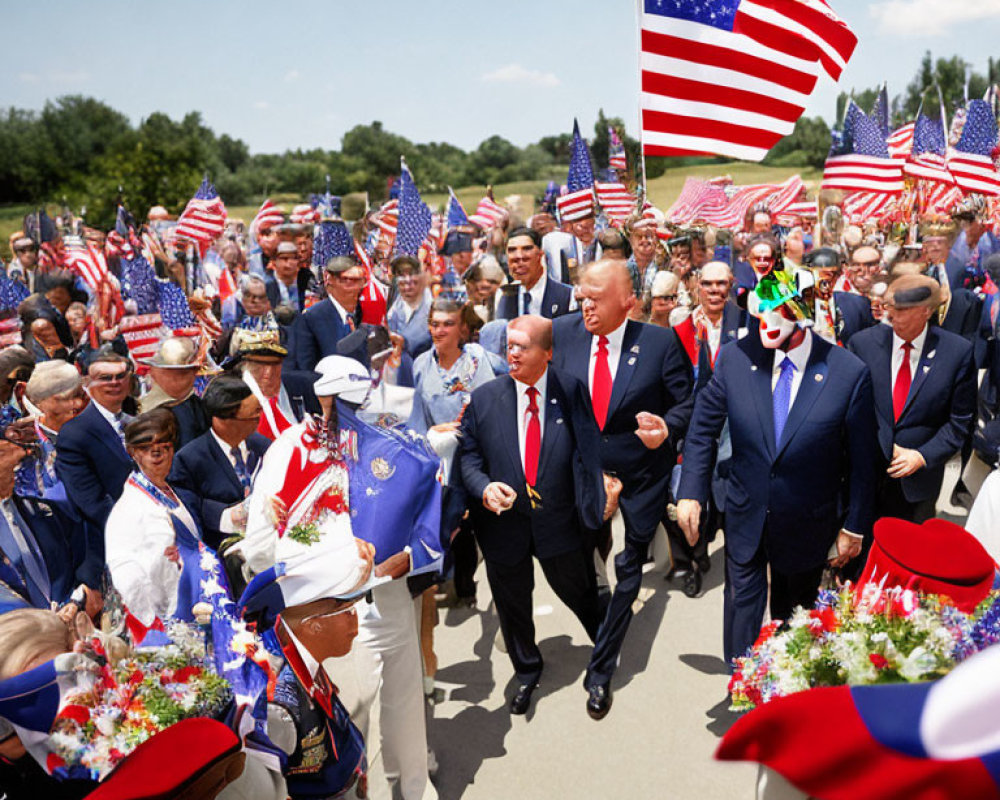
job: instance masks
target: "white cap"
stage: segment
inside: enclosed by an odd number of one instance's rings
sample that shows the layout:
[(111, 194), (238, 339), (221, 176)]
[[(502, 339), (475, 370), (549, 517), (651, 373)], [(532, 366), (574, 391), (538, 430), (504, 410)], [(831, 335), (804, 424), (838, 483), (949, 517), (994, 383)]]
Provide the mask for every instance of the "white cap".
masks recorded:
[(320, 374), (313, 387), (316, 396), (337, 396), (346, 401), (359, 404), (364, 402), (370, 390), (372, 381), (369, 371), (357, 360), (339, 355), (330, 355), (320, 360), (314, 370)]

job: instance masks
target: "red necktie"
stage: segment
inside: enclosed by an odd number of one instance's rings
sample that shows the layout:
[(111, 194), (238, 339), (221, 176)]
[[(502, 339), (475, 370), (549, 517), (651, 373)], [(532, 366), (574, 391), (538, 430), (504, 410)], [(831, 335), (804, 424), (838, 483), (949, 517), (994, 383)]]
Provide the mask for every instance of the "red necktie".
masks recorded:
[(608, 358), (608, 341), (607, 336), (598, 336), (598, 342), (591, 391), (592, 404), (599, 429), (603, 429), (606, 421), (612, 388), (612, 378)]
[(902, 346), (903, 354), (902, 362), (898, 371), (895, 384), (893, 388), (893, 401), (894, 419), (898, 420), (901, 415), (906, 403), (911, 384), (910, 352), (913, 345), (909, 342), (904, 342)]
[(538, 391), (534, 386), (527, 388), (528, 404), (527, 411), (529, 415), (525, 433), (524, 464), (525, 479), (528, 485), (534, 486), (536, 482), (540, 449), (540, 440), (541, 436), (540, 429), (539, 410), (537, 402)]

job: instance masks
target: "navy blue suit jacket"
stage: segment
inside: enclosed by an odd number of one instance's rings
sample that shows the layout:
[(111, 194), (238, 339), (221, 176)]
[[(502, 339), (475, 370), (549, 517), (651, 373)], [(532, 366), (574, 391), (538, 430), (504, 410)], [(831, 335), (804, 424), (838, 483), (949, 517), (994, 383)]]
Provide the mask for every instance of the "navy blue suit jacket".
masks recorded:
[(976, 376), (972, 345), (961, 337), (932, 325), (928, 327), (917, 369), (914, 375), (906, 404), (898, 421), (894, 419), (892, 389), (892, 361), (893, 330), (889, 325), (878, 325), (859, 334), (851, 340), (850, 350), (861, 358), (871, 370), (878, 421), (878, 437), (884, 459), (890, 462), (894, 445), (919, 450), (927, 466), (901, 480), (903, 493), (909, 502), (918, 502), (936, 498), (940, 491), (945, 463), (960, 450), (971, 434), (976, 412)]
[(833, 292), (834, 303), (840, 318), (837, 333), (839, 341), (846, 347), (853, 335), (860, 331), (877, 324), (871, 312), (871, 304), (867, 297), (847, 292)]
[(106, 521), (114, 504), (121, 495), (124, 485), (135, 466), (116, 432), (91, 402), (84, 411), (61, 428), (57, 439), (55, 467), (57, 475), (64, 485), (69, 498), (80, 514), (88, 523), (94, 525), (102, 540)]
[[(322, 357), (337, 354), (337, 344), (340, 339), (352, 332), (351, 328), (342, 321), (330, 298), (328, 296), (299, 316), (294, 324), (293, 345), (295, 349), (295, 364), (298, 370), (313, 370)], [(360, 306), (355, 312), (355, 326), (360, 324)]]
[[(618, 367), (614, 377), (607, 418), (601, 432), (600, 455), (603, 470), (617, 474), (623, 484), (620, 502), (626, 526), (626, 534), (642, 541), (650, 541), (664, 513), (667, 497), (669, 476), (676, 459), (676, 447), (687, 428), (693, 403), (691, 365), (675, 334), (671, 330), (629, 320), (626, 325)], [(584, 327), (582, 315), (572, 314), (553, 320), (554, 350), (553, 365), (580, 381), (586, 389), (589, 407), (589, 371), (592, 336)], [(664, 417), (669, 433), (668, 439), (656, 450), (647, 449), (636, 435), (636, 416), (641, 410)]]
[[(306, 292), (314, 281), (314, 277), (311, 271), (307, 269), (300, 269), (297, 275), (296, 280), (298, 295), (299, 308), (298, 313), (302, 313), (301, 310), (304, 305)], [(270, 305), (272, 309), (277, 308), (281, 303), (281, 294), (276, 275), (272, 272), (265, 277), (265, 288)]]
[[(980, 347), (978, 343), (980, 339), (980, 327), (983, 316), (984, 300), (969, 289), (959, 288), (951, 290), (951, 298), (945, 318), (940, 325), (941, 329), (957, 334), (971, 343), (975, 351)], [(983, 352), (981, 348), (977, 360), (977, 364), (981, 364)]]
[[(552, 319), (569, 313), (573, 294), (573, 287), (548, 278), (541, 300), (541, 316)], [(523, 314), (518, 307), (519, 295), (515, 294), (509, 295), (501, 294), (497, 306), (495, 318), (509, 320), (515, 318)]]
[[(220, 519), (225, 509), (243, 500), (245, 495), (234, 468), (209, 430), (195, 439), (176, 453), (168, 481), (187, 507), (191, 509), (200, 525), (205, 543), (215, 551), (227, 534), (220, 532)], [(270, 443), (267, 438), (254, 432), (246, 441), (248, 453), (247, 460), (247, 470), (253, 475)]]
[(283, 367), (281, 381), (287, 393), (291, 407), (297, 421), (302, 421), (305, 413), (321, 414), (322, 410), (313, 389), (313, 385), (319, 376), (316, 372), (287, 369)]
[[(551, 367), (548, 371), (543, 431), (535, 489), (541, 498), (541, 508), (532, 509), (527, 493), (519, 445), (516, 384), (513, 378), (502, 375), (475, 390), (462, 418), (461, 469), (463, 483), (470, 496), (470, 505), (476, 515), (475, 534), (486, 559), (513, 566), (534, 552), (540, 559), (561, 555), (585, 546), (584, 529), (594, 530), (602, 524), (605, 496), (598, 453), (599, 435), (583, 384)], [(499, 515), (484, 509), (481, 496), (488, 483), (499, 480), (517, 491), (514, 507)]]
[(699, 392), (686, 441), (678, 498), (707, 501), (718, 435), (727, 419), (732, 440), (732, 455), (726, 504), (726, 543), (729, 555), (739, 563), (750, 562), (763, 540), (770, 562), (784, 573), (802, 572), (824, 563), (841, 527), (869, 537), (873, 521), (877, 454), (875, 417), (871, 378), (864, 362), (814, 335), (809, 359), (786, 423), (781, 442), (775, 445), (771, 381), (774, 352), (763, 347), (757, 337), (747, 337), (720, 350), (711, 381)]

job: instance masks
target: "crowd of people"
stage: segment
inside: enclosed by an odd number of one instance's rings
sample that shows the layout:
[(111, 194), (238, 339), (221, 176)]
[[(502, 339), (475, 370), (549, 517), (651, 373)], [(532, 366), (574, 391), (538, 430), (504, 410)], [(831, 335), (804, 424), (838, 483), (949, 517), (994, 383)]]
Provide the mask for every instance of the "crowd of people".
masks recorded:
[[(439, 606), (478, 607), (477, 574), (485, 574), (513, 675), (509, 713), (525, 715), (544, 673), (532, 616), (535, 563), (593, 643), (580, 704), (597, 721), (611, 711), (615, 672), (623, 647), (649, 647), (626, 636), (652, 543), (662, 527), (671, 552), (667, 576), (690, 597), (700, 597), (706, 571), (725, 570), (723, 641), (727, 664), (753, 644), (765, 618), (787, 619), (795, 606), (811, 606), (825, 577), (857, 578), (881, 516), (920, 523), (943, 512), (961, 516), (994, 557), (999, 557), (1000, 408), (1000, 236), (988, 229), (983, 199), (971, 194), (948, 217), (914, 223), (903, 237), (868, 220), (830, 232), (807, 215), (779, 223), (766, 208), (754, 208), (737, 230), (672, 225), (651, 205), (612, 223), (593, 203), (442, 225), (435, 246), (395, 248), (386, 206), (349, 225), (321, 203), (284, 210), (268, 202), (248, 227), (234, 219), (210, 242), (185, 242), (161, 207), (105, 233), (70, 217), (15, 233), (0, 282), (6, 346), (0, 354), (0, 619), (47, 612), (72, 632), (82, 616), (138, 643), (166, 619), (194, 619), (206, 551), (223, 567), (229, 595), (268, 644), (276, 679), (267, 689), (267, 732), (281, 764), (264, 793), (228, 796), (365, 797), (365, 739), (377, 694), (385, 773), (404, 798), (435, 797), (425, 704), (438, 666), (433, 633)], [(0, 783), (9, 796), (82, 796), (78, 787), (52, 782), (5, 722), (0, 733)], [(106, 271), (96, 286), (67, 254), (75, 245)], [(42, 662), (0, 658), (0, 685)], [(329, 686), (342, 681), (357, 687), (345, 706)], [(708, 545), (724, 537), (723, 565), (713, 567)], [(171, 324), (168, 306), (179, 296), (186, 325)], [(611, 525), (619, 516), (624, 533), (615, 548)]]

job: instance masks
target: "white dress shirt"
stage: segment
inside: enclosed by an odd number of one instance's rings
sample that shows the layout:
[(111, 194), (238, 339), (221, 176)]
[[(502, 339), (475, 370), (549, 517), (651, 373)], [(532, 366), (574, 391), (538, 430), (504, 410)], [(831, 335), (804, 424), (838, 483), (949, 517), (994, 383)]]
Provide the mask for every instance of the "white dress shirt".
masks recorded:
[[(220, 532), (228, 534), (234, 534), (239, 531), (232, 519), (233, 508), (231, 507), (224, 510), (221, 515), (219, 528)], [(232, 447), (219, 437), (213, 429), (210, 429), (211, 434), (226, 458), (236, 472), (236, 462), (231, 452)], [(245, 441), (239, 444), (238, 448), (243, 458), (244, 465), (248, 467), (248, 450)]]
[(795, 399), (803, 378), (804, 372), (812, 349), (812, 332), (807, 328), (802, 342), (796, 347), (786, 352), (780, 349), (776, 349), (772, 372), (771, 388), (773, 393), (776, 387), (781, 370), (781, 366), (786, 359), (790, 359), (794, 367), (789, 402), (789, 411), (793, 407)]
[[(616, 329), (607, 335), (608, 364), (613, 383), (616, 376), (620, 359), (625, 329), (628, 323), (628, 318)], [(588, 387), (592, 395), (599, 336), (592, 335), (591, 351), (588, 372)]]
[[(544, 273), (530, 290), (526, 290), (523, 284), (519, 287), (517, 313), (520, 315), (526, 313), (538, 315), (542, 315), (542, 303), (543, 297), (547, 283), (547, 277)], [(530, 297), (528, 311), (524, 311), (524, 297), (526, 293)]]
[[(526, 438), (527, 425), (530, 417), (528, 411), (529, 403), (528, 390), (530, 386), (515, 379), (515, 386), (517, 394), (517, 416), (519, 449), (522, 467), (525, 468)], [(535, 382), (534, 387), (538, 392), (537, 400), (540, 436), (539, 440), (540, 444), (544, 435), (545, 415), (545, 406), (547, 395), (547, 368), (544, 374)]]
[[(909, 354), (911, 385), (917, 374), (917, 370), (927, 333), (926, 324), (920, 334), (912, 340), (912, 347)], [(893, 345), (891, 362), (892, 378), (892, 386), (894, 390), (899, 371), (902, 365), (904, 352), (903, 348), (904, 340), (894, 333), (892, 337)]]
[(328, 295), (334, 308), (337, 312), (343, 325), (348, 325), (348, 317), (354, 317), (347, 310), (342, 307), (339, 303), (332, 295)]

